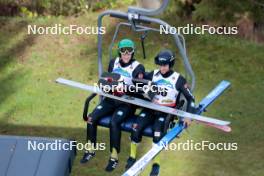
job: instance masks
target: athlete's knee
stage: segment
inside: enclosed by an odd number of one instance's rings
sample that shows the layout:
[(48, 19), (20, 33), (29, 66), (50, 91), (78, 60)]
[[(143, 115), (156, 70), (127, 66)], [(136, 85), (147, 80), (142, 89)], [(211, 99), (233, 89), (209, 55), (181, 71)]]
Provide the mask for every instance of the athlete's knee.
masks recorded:
[(122, 121), (121, 119), (124, 119), (122, 117), (124, 116), (124, 112), (120, 110), (116, 111), (118, 112), (115, 112), (111, 120), (111, 127), (115, 127), (114, 128), (119, 126)]
[(113, 115), (118, 119), (119, 119), (125, 115), (125, 112), (123, 110), (119, 110)]

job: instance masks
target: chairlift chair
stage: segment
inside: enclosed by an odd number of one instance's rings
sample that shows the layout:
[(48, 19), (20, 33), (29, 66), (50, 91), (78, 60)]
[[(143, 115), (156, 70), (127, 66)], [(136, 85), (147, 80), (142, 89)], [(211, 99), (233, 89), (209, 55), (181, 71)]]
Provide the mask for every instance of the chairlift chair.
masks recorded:
[[(170, 28), (171, 26), (166, 22), (158, 18), (151, 17), (161, 14), (166, 8), (168, 6), (169, 0), (164, 0), (160, 7), (157, 9), (147, 9), (136, 7), (129, 7), (127, 12), (122, 12), (114, 10), (108, 10), (101, 13), (98, 18), (98, 28), (102, 28), (102, 22), (103, 18), (107, 16), (109, 17), (124, 20), (119, 22), (116, 26), (114, 34), (111, 42), (109, 48), (109, 58), (112, 59), (112, 51), (121, 27), (123, 26), (128, 27), (134, 32), (139, 33), (144, 33), (141, 36), (141, 42), (143, 50), (143, 55), (145, 58), (145, 53), (144, 40), (148, 32), (160, 32), (159, 28), (150, 27), (150, 24), (154, 24), (166, 26)], [(187, 56), (184, 37), (179, 34), (169, 34), (174, 40), (173, 46), (178, 49), (178, 51), (184, 64), (185, 74), (186, 77), (190, 78), (191, 90), (193, 91), (195, 87), (195, 75), (192, 69), (191, 65)], [(98, 77), (100, 77), (104, 71), (103, 69), (102, 54), (102, 45), (103, 35), (99, 33), (98, 36)], [(134, 123), (135, 118), (131, 117), (121, 124), (122, 131), (131, 132), (132, 128), (132, 124)], [(90, 102), (96, 97), (96, 94), (92, 94), (86, 99), (83, 112), (83, 119), (87, 119), (88, 111)], [(101, 118), (99, 122), (99, 126), (102, 126), (108, 128), (110, 127), (111, 120), (111, 116), (107, 116), (102, 118)], [(152, 137), (153, 135), (151, 126), (149, 126), (143, 131), (143, 136)], [(184, 101), (185, 97), (181, 96), (181, 101)]]

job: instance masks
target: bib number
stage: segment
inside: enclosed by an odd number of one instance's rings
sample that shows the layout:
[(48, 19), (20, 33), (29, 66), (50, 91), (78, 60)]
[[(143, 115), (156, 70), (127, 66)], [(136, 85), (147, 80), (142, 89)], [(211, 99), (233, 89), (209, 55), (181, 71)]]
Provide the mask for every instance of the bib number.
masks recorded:
[(162, 89), (158, 91), (157, 94), (158, 95), (162, 95), (160, 96), (166, 97), (168, 93), (168, 89), (166, 88), (160, 88)]

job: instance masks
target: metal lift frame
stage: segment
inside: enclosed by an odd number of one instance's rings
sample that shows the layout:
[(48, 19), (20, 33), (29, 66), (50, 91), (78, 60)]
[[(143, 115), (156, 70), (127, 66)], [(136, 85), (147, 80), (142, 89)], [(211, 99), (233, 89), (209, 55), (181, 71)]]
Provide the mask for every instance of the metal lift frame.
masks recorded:
[[(164, 11), (169, 4), (169, 0), (164, 0), (160, 7), (161, 8), (151, 10), (135, 7), (129, 7), (128, 12), (124, 12), (113, 10), (108, 10), (103, 12), (99, 15), (97, 23), (98, 23), (98, 28), (101, 28), (103, 19), (105, 16), (109, 16), (113, 18), (128, 20), (128, 23), (123, 22), (118, 24), (115, 31), (112, 41), (109, 48), (110, 58), (112, 55), (112, 48), (114, 44), (115, 39), (117, 36), (119, 30), (122, 25), (126, 26), (130, 26), (132, 30), (136, 32), (149, 31), (154, 31), (156, 32), (160, 30), (146, 26), (142, 24), (149, 24), (149, 23), (161, 25), (166, 27), (171, 28), (171, 25), (164, 21), (158, 18), (148, 17), (151, 16), (158, 15)], [(173, 34), (169, 34), (173, 37), (175, 46), (176, 46), (183, 61), (185, 70), (187, 74), (191, 79), (191, 90), (194, 91), (195, 86), (196, 82), (195, 79), (195, 75), (193, 71), (186, 52), (185, 41), (183, 36), (176, 33)], [(98, 38), (98, 73), (99, 77), (103, 72), (102, 51), (102, 46), (103, 34), (98, 33)]]

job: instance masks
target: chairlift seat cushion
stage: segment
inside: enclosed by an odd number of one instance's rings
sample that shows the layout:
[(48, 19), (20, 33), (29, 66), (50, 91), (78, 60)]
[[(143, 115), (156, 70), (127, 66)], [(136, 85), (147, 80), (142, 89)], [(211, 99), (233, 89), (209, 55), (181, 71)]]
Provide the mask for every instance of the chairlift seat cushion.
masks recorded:
[[(137, 117), (133, 116), (129, 118), (126, 121), (121, 124), (121, 127), (122, 131), (131, 132), (132, 130), (132, 126), (136, 118)], [(110, 126), (111, 116), (107, 116), (100, 119), (102, 120), (99, 121), (99, 125), (105, 127), (109, 128)], [(150, 124), (143, 132), (143, 136), (151, 137), (153, 136), (153, 132), (152, 127)]]

